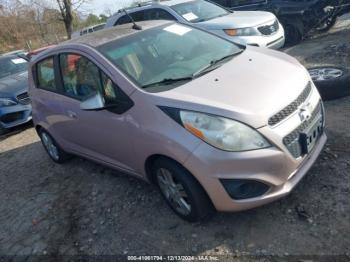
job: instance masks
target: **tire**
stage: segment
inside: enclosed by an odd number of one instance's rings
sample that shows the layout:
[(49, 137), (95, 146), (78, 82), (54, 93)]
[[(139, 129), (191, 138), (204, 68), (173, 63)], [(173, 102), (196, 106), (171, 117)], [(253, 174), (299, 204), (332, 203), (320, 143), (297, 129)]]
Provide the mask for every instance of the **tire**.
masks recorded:
[[(214, 208), (210, 199), (198, 181), (183, 167), (175, 161), (165, 158), (158, 158), (153, 165), (152, 172), (155, 181), (164, 199), (169, 206), (178, 216), (187, 221), (192, 222), (196, 222), (204, 220), (210, 217), (214, 212)], [(169, 185), (165, 187), (164, 178), (170, 174), (174, 183), (178, 194), (183, 199), (181, 207), (176, 201), (172, 201), (171, 198), (175, 199), (177, 197), (167, 195), (167, 189), (169, 192)], [(183, 204), (184, 200), (187, 205)], [(190, 208), (185, 208), (186, 206)], [(166, 174), (166, 172), (170, 173)]]
[(346, 68), (332, 65), (321, 65), (323, 66), (318, 66), (307, 68), (323, 100), (331, 100), (341, 98), (345, 96), (350, 96), (350, 70)]
[(42, 129), (39, 130), (39, 135), (42, 143), (47, 153), (52, 160), (57, 163), (61, 164), (65, 162), (70, 158), (71, 158), (71, 155), (67, 153), (62, 149), (61, 148), (53, 138), (46, 130)]
[(288, 46), (292, 46), (297, 44), (301, 42), (303, 38), (303, 34), (302, 33), (296, 25), (288, 24), (288, 23), (284, 25), (285, 31), (286, 45)]
[(8, 130), (0, 125), (0, 136), (5, 134), (9, 131)]

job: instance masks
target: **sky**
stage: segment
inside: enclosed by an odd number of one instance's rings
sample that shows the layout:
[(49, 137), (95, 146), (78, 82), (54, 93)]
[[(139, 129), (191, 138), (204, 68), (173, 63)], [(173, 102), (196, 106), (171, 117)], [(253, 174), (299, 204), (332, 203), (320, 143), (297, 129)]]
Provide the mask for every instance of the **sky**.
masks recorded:
[(104, 13), (106, 13), (107, 10), (111, 11), (113, 13), (117, 11), (121, 8), (129, 5), (132, 1), (133, 0), (89, 0), (91, 1), (87, 4), (85, 4), (84, 9), (85, 9), (89, 12), (93, 13), (97, 15)]

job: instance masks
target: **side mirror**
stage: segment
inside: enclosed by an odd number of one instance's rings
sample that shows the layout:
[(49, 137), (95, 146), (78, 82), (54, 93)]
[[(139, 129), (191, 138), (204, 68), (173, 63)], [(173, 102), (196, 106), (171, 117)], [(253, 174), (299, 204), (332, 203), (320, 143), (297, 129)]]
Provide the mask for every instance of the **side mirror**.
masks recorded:
[(104, 100), (101, 94), (97, 92), (95, 93), (85, 100), (81, 102), (80, 107), (80, 109), (89, 111), (90, 110), (101, 110), (105, 108), (104, 101)]

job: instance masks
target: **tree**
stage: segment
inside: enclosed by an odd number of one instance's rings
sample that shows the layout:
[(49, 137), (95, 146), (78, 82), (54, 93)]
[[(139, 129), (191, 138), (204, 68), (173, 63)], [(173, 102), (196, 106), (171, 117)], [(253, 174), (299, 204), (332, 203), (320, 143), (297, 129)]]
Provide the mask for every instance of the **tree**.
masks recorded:
[(64, 23), (68, 39), (70, 39), (72, 34), (73, 29), (74, 11), (76, 11), (85, 3), (89, 1), (90, 0), (75, 0), (77, 1), (69, 0), (56, 0), (57, 3), (61, 14), (63, 23)]

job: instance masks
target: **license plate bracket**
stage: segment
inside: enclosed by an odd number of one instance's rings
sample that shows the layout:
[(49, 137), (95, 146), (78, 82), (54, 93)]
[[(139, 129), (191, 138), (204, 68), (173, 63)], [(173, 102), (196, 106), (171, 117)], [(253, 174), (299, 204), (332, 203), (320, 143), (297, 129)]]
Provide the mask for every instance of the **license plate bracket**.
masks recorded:
[(322, 118), (319, 118), (315, 123), (305, 130), (300, 134), (299, 140), (303, 154), (307, 154), (312, 151), (319, 137), (322, 135), (323, 131), (323, 123)]

